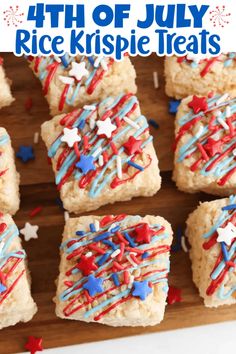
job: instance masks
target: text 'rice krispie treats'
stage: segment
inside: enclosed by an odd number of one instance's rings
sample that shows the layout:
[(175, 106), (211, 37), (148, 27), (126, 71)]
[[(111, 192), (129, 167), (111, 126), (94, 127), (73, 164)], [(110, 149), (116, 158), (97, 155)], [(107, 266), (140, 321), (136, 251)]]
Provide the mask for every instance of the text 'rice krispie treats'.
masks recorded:
[(30, 287), (30, 280), (26, 262), (26, 254), (21, 245), (21, 241), (19, 237), (19, 232), (11, 217), (7, 215), (0, 214), (0, 219), (0, 329), (9, 326), (14, 325), (19, 322), (25, 322), (30, 321), (38, 309), (31, 296)]
[(173, 177), (176, 182), (177, 186), (180, 190), (192, 193), (202, 191), (215, 195), (226, 196), (236, 193), (236, 99), (225, 94), (206, 97), (207, 96), (194, 96), (184, 99), (179, 106), (176, 118), (175, 164)]
[(14, 152), (11, 145), (11, 141), (9, 135), (5, 129), (0, 127), (0, 211), (6, 213), (10, 213), (11, 215), (15, 214), (19, 207), (20, 200), (19, 195), (19, 175), (16, 170), (14, 158)]
[(98, 57), (93, 56), (89, 57), (81, 56), (71, 57), (67, 54), (62, 57), (29, 57), (30, 65), (35, 74), (40, 80), (42, 84), (44, 93), (49, 104), (51, 113), (53, 115), (70, 112), (77, 107), (83, 107), (83, 105), (102, 100), (108, 96), (115, 96), (120, 94), (129, 92), (136, 93), (137, 90), (135, 82), (136, 75), (135, 70), (129, 58), (126, 55), (123, 60), (119, 62), (114, 61), (112, 58)]
[(200, 296), (203, 297), (206, 307), (216, 307), (220, 305), (236, 303), (236, 196), (233, 195), (228, 198), (203, 203), (188, 217), (187, 224), (186, 234), (191, 245), (190, 255), (192, 262), (193, 280), (199, 290)]
[(14, 97), (13, 99), (10, 89), (9, 80), (6, 78), (5, 73), (3, 66), (3, 60), (0, 56), (0, 109), (6, 106), (8, 106), (14, 101)]
[(42, 125), (42, 137), (48, 147), (48, 155), (52, 160), (52, 164), (56, 177), (56, 181), (64, 207), (70, 212), (80, 213), (96, 209), (103, 205), (117, 201), (129, 200), (136, 196), (152, 196), (159, 190), (161, 182), (156, 154), (152, 142), (153, 138), (149, 134), (149, 128), (146, 118), (141, 114), (137, 98), (130, 93), (113, 98), (110, 97), (97, 104), (86, 106), (82, 109), (77, 109), (70, 113), (57, 116)]
[(113, 326), (142, 326), (155, 325), (163, 319), (168, 289), (167, 279), (169, 271), (169, 252), (172, 239), (172, 232), (171, 227), (167, 221), (161, 217), (149, 216), (142, 217), (138, 216), (128, 216), (123, 214), (116, 216), (109, 215), (104, 217), (90, 216), (69, 219), (66, 224), (61, 249), (61, 260), (56, 299), (56, 315), (62, 318), (90, 322), (94, 321)]
[(197, 57), (188, 56), (180, 57), (173, 56), (171, 57), (166, 57), (165, 62), (166, 92), (167, 95), (179, 99), (192, 95), (207, 95), (209, 91), (213, 90), (217, 93), (222, 94), (228, 92), (236, 97), (236, 52), (232, 52), (227, 54), (222, 54), (216, 57), (204, 59)]

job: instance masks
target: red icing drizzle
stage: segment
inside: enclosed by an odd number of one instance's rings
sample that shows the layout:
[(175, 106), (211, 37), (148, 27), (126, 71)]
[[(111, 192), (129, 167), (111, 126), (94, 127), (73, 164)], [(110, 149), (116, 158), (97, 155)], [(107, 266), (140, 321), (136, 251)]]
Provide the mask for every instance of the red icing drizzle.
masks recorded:
[[(213, 170), (221, 161), (231, 154), (236, 147), (236, 143), (228, 147), (223, 153), (224, 144), (229, 143), (232, 139), (236, 137), (236, 130), (232, 124), (236, 119), (236, 114), (232, 112), (232, 115), (226, 119), (226, 123), (230, 129), (226, 131), (223, 131), (223, 136), (217, 140), (211, 137), (217, 132), (223, 129), (220, 123), (216, 123), (216, 117), (214, 113), (213, 114), (211, 112), (217, 109), (216, 103), (214, 104), (205, 111), (203, 116), (199, 116), (195, 117), (188, 121), (182, 126), (180, 128), (176, 136), (174, 147), (175, 151), (179, 142), (183, 136), (187, 133), (194, 134), (190, 132), (198, 122), (207, 118), (208, 118), (208, 130), (203, 137), (199, 138), (195, 144), (200, 154), (192, 164), (189, 169), (193, 172), (203, 167), (204, 164), (211, 158), (213, 159), (206, 168), (206, 172)], [(231, 177), (236, 172), (236, 168), (233, 167), (223, 175), (216, 183), (220, 186), (224, 186)], [(185, 160), (189, 158), (196, 154), (196, 150), (193, 150), (189, 155), (185, 156)], [(212, 114), (212, 115), (208, 117), (207, 114)], [(214, 122), (216, 125), (213, 126)]]

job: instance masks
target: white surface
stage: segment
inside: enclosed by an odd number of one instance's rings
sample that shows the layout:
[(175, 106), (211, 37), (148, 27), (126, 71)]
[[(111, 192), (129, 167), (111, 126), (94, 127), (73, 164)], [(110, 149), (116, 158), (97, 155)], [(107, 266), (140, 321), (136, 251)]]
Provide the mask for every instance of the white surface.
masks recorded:
[(124, 338), (115, 340), (111, 340), (67, 347), (44, 350), (43, 353), (48, 354), (107, 354), (111, 352), (113, 354), (125, 354), (129, 353), (140, 354), (195, 354), (217, 354), (236, 353), (236, 342), (235, 338), (236, 332), (236, 321), (230, 322), (211, 325), (177, 330)]

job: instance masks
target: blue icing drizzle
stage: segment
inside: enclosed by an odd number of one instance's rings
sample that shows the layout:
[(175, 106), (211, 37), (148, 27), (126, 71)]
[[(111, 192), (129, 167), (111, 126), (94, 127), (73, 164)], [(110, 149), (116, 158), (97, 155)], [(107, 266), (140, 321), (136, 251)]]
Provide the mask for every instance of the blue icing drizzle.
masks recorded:
[(9, 142), (10, 140), (8, 135), (4, 135), (0, 137), (0, 146), (2, 146)]
[[(225, 156), (221, 161), (217, 162), (216, 166), (207, 171), (207, 169), (214, 161), (218, 159), (219, 154), (217, 154), (205, 161), (204, 166), (200, 169), (200, 173), (204, 176), (214, 176), (218, 178), (222, 177), (235, 167), (236, 167), (236, 163), (233, 163), (234, 159), (234, 155), (229, 156)], [(188, 140), (185, 144), (181, 146), (178, 152), (177, 161), (179, 163), (183, 162), (188, 156), (198, 150), (196, 143), (202, 138), (201, 144), (203, 145), (207, 142), (207, 138), (204, 139), (204, 137), (208, 132), (208, 125), (205, 125), (199, 133), (196, 134)], [(223, 107), (230, 104), (231, 116), (236, 112), (236, 99), (228, 101), (222, 103), (217, 106), (215, 104), (221, 96), (218, 95), (208, 100), (209, 111), (214, 107), (214, 109), (218, 109), (219, 107)], [(191, 111), (180, 119), (178, 123), (181, 126), (189, 122), (193, 119), (200, 116), (204, 116), (206, 114), (203, 112), (193, 115)], [(232, 138), (230, 142), (224, 144), (223, 153), (232, 146), (236, 144), (236, 138)], [(227, 116), (226, 110), (224, 110), (221, 115), (220, 118), (225, 121)], [(221, 134), (224, 130), (223, 126), (216, 132)], [(236, 125), (236, 122), (232, 122), (232, 125), (235, 129)], [(218, 125), (215, 121), (214, 126)]]
[(2, 248), (0, 248), (0, 268), (6, 263), (8, 259), (12, 257), (16, 258), (23, 259), (27, 256), (24, 250), (9, 251), (9, 249), (13, 241), (19, 234), (18, 227), (17, 229), (16, 225), (12, 224), (0, 235), (0, 243), (4, 241), (4, 244)]

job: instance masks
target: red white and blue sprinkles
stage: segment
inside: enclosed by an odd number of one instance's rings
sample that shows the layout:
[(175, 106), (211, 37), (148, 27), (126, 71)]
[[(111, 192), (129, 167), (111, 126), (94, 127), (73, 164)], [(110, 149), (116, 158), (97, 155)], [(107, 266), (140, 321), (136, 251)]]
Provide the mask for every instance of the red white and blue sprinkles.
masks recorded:
[(177, 133), (175, 144), (175, 150), (181, 142), (181, 139), (188, 135), (186, 142), (177, 150), (177, 163), (183, 163), (186, 159), (186, 163), (194, 158), (189, 167), (191, 172), (199, 171), (202, 176), (210, 176), (215, 178), (219, 187), (223, 187), (236, 172), (235, 152), (236, 144), (236, 99), (231, 99), (226, 93), (224, 96), (216, 95), (210, 98), (204, 97), (193, 96), (192, 100), (188, 103), (188, 107), (191, 108), (190, 112), (181, 117), (177, 122), (179, 129)]
[[(59, 122), (64, 131), (67, 130), (75, 131), (73, 143), (65, 142), (64, 134), (62, 133), (57, 137), (48, 149), (48, 154), (49, 158), (55, 159), (56, 171), (56, 183), (59, 189), (68, 181), (73, 179), (78, 182), (78, 188), (89, 190), (89, 196), (93, 198), (97, 197), (104, 189), (108, 185), (113, 189), (133, 179), (140, 173), (150, 166), (152, 159), (150, 155), (145, 152), (145, 147), (152, 142), (153, 137), (149, 135), (149, 127), (145, 117), (137, 113), (135, 118), (129, 118), (137, 112), (138, 104), (137, 97), (131, 94), (117, 96), (115, 99), (108, 98), (88, 109), (77, 109), (70, 113), (63, 116)], [(91, 128), (91, 120), (93, 123)]]
[(203, 235), (204, 240), (203, 247), (204, 250), (209, 252), (216, 244), (220, 245), (218, 255), (215, 260), (213, 268), (210, 274), (210, 283), (207, 288), (206, 293), (208, 296), (212, 296), (214, 294), (221, 300), (226, 300), (232, 297), (236, 298), (235, 297), (236, 288), (236, 284), (235, 279), (233, 282), (236, 266), (236, 229), (231, 231), (235, 233), (233, 233), (230, 242), (219, 241), (220, 229), (227, 229), (231, 223), (235, 228), (236, 220), (236, 195), (229, 196), (229, 204), (223, 207), (221, 213), (215, 223), (209, 231)]
[(73, 107), (76, 99), (84, 86), (88, 95), (92, 95), (96, 88), (100, 83), (105, 75), (111, 68), (114, 62), (113, 58), (108, 58), (102, 57), (98, 58), (94, 56), (87, 57), (85, 56), (79, 56), (73, 57), (66, 54), (64, 56), (58, 57), (54, 56), (46, 57), (41, 56), (35, 57), (29, 56), (28, 60), (33, 63), (33, 69), (42, 83), (44, 95), (47, 95), (51, 84), (57, 72), (62, 73), (58, 77), (64, 87), (61, 94), (58, 107), (58, 111), (63, 111), (65, 104)]
[(62, 243), (61, 248), (64, 260), (67, 264), (64, 282), (64, 290), (59, 295), (60, 301), (65, 303), (63, 310), (64, 316), (69, 317), (78, 311), (85, 317), (98, 321), (113, 309), (132, 299), (144, 301), (153, 293), (154, 286), (161, 283), (159, 290), (166, 294), (168, 290), (167, 279), (169, 268), (169, 254), (170, 246), (164, 242), (170, 236), (162, 225), (150, 225), (142, 221), (142, 217), (136, 216), (117, 215), (119, 216), (105, 216), (93, 223), (89, 225), (89, 230), (77, 230), (75, 234)]

